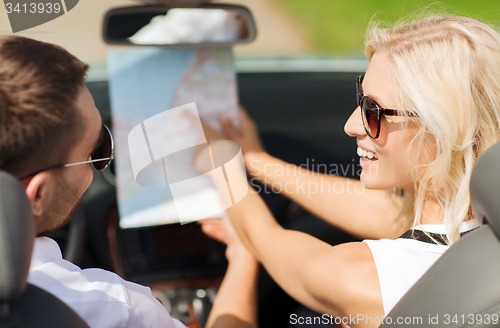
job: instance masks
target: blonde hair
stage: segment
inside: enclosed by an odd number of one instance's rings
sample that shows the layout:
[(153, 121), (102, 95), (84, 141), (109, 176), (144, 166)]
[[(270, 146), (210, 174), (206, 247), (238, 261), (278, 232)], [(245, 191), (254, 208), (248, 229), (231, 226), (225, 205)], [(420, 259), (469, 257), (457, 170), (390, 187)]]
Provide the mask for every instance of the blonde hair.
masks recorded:
[(436, 199), (443, 210), (449, 243), (459, 240), (459, 223), (474, 218), (470, 205), (469, 182), (473, 166), (477, 158), (488, 148), (500, 140), (500, 35), (493, 29), (485, 24), (471, 18), (451, 16), (429, 16), (417, 21), (387, 29), (374, 25), (369, 29), (365, 52), (366, 57), (370, 60), (375, 53), (387, 54), (387, 71), (392, 84), (399, 110), (417, 113), (419, 118), (414, 121), (420, 126), (411, 148), (430, 152), (432, 159), (430, 163), (419, 163), (419, 156), (411, 156), (410, 160), (416, 164), (414, 200), (406, 193), (401, 215), (413, 215), (413, 227), (420, 224), (425, 203), (431, 196)]

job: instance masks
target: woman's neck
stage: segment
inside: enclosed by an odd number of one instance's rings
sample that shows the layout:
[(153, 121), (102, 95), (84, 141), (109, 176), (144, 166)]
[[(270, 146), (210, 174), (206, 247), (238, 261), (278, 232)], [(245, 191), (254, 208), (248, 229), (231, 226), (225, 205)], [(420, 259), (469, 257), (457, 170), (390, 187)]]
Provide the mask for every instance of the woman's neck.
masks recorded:
[(424, 206), (422, 210), (421, 220), (421, 224), (444, 224), (444, 214), (443, 210), (439, 204), (436, 199), (425, 199)]
[[(426, 197), (422, 211), (421, 216), (420, 224), (444, 224), (444, 212), (441, 206), (438, 201), (435, 197)], [(413, 191), (409, 188), (404, 191), (409, 193), (413, 199), (415, 199)], [(415, 211), (413, 215), (416, 215)]]

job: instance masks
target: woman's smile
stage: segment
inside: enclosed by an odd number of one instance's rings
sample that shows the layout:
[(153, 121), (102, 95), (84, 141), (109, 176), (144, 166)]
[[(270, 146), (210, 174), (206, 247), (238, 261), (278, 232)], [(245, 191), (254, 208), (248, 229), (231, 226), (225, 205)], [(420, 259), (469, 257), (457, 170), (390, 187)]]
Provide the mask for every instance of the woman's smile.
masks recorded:
[(362, 148), (363, 147), (358, 146), (357, 151), (358, 156), (360, 156), (360, 164), (361, 168), (365, 169), (366, 168), (377, 163), (378, 161), (378, 157), (376, 153), (367, 150)]

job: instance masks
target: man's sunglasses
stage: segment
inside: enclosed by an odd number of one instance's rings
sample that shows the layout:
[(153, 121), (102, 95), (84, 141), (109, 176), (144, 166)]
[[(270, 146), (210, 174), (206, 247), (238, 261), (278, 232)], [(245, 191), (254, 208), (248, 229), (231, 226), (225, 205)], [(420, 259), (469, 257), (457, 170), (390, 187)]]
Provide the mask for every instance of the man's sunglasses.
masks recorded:
[[(361, 108), (361, 114), (364, 128), (368, 136), (373, 139), (377, 139), (380, 134), (381, 120), (382, 116), (397, 116), (401, 115), (401, 111), (394, 109), (387, 109), (383, 108), (374, 100), (367, 96), (363, 95), (362, 83), (364, 75), (357, 77), (357, 106)], [(418, 117), (418, 115), (414, 113), (408, 113), (404, 116)]]
[(92, 163), (96, 170), (103, 171), (110, 163), (114, 158), (114, 143), (113, 138), (111, 132), (108, 127), (103, 124), (101, 130), (100, 141), (98, 145), (91, 155), (91, 160), (84, 161), (64, 164), (60, 164), (52, 166), (45, 168), (24, 176), (19, 180), (23, 180), (44, 171), (60, 168)]

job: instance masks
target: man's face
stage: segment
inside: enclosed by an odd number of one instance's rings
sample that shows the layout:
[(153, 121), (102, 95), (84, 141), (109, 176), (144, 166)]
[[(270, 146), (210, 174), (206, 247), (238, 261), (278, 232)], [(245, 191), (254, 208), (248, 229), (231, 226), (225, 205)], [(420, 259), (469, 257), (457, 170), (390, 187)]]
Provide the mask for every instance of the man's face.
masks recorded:
[[(93, 172), (90, 164), (83, 164), (40, 173), (43, 183), (38, 191), (38, 199), (40, 206), (34, 208), (34, 212), (36, 229), (37, 234), (43, 233), (55, 230), (61, 227), (67, 223), (83, 194), (90, 185), (93, 177)], [(82, 86), (76, 101), (76, 108), (78, 112), (77, 119), (81, 119), (82, 127), (81, 137), (77, 140), (68, 157), (68, 163), (78, 162), (90, 160), (91, 154), (96, 147), (101, 133), (102, 121), (93, 99), (90, 93), (86, 87)], [(28, 192), (29, 185), (27, 191), (28, 196), (32, 202), (33, 209), (33, 199), (37, 199), (35, 195), (31, 197)], [(37, 178), (38, 174), (30, 184)]]

